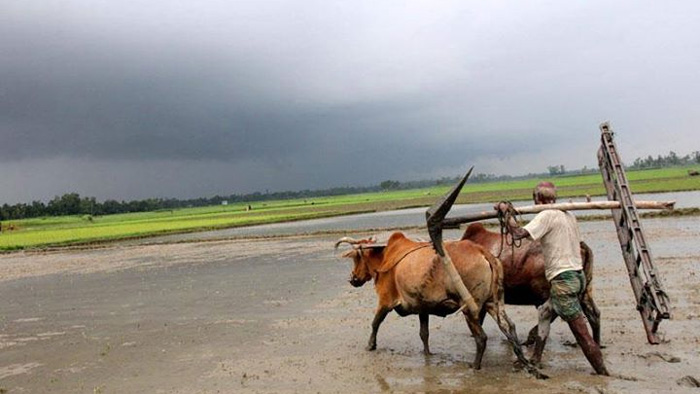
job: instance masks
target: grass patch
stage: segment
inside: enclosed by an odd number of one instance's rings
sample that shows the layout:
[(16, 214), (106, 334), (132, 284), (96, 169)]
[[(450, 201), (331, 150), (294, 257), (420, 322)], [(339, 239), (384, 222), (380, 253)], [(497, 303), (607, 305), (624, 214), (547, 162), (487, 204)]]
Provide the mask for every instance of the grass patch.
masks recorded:
[[(0, 250), (12, 250), (63, 245), (70, 245), (136, 238), (172, 233), (180, 233), (327, 217), (366, 212), (393, 210), (432, 205), (437, 199), (448, 191), (451, 186), (436, 186), (429, 188), (314, 198), (242, 203), (227, 205), (101, 216), (96, 217), (76, 216), (46, 217), (4, 222), (4, 230), (11, 224), (14, 230), (0, 233)], [(557, 186), (560, 199), (604, 195), (605, 191), (599, 173), (585, 175), (563, 176), (491, 183), (466, 184), (456, 203), (495, 202), (501, 200), (530, 200), (533, 186), (541, 180), (553, 181)], [(643, 193), (700, 190), (700, 177), (689, 177), (687, 173), (688, 167), (632, 171), (626, 173), (633, 193)], [(246, 210), (249, 204), (253, 210)]]

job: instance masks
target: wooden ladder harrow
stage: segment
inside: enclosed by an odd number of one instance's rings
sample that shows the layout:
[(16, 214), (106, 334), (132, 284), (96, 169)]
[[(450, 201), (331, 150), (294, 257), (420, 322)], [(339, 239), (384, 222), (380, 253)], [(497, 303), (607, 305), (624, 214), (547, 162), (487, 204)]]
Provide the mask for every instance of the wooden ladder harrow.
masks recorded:
[(658, 344), (660, 340), (657, 335), (657, 330), (662, 319), (670, 319), (669, 304), (669, 298), (662, 286), (661, 279), (654, 265), (649, 247), (646, 241), (640, 220), (616, 146), (613, 140), (613, 132), (607, 122), (600, 125), (601, 137), (601, 145), (597, 155), (608, 199), (620, 202), (620, 209), (611, 209), (623, 255), (637, 304), (637, 310), (640, 312), (649, 344)]

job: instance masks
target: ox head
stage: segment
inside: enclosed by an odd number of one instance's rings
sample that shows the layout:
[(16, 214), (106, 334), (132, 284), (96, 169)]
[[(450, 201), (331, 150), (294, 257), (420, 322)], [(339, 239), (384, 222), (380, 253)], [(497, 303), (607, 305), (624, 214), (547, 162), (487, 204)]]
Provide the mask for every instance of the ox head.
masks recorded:
[(344, 253), (342, 257), (353, 259), (353, 267), (349, 281), (350, 284), (355, 287), (361, 287), (365, 283), (372, 280), (375, 272), (371, 263), (373, 259), (380, 258), (385, 245), (375, 245), (376, 240), (372, 237), (365, 239), (356, 240), (349, 237), (343, 237), (336, 242), (335, 246), (336, 250), (341, 244), (346, 243), (351, 245), (352, 249)]

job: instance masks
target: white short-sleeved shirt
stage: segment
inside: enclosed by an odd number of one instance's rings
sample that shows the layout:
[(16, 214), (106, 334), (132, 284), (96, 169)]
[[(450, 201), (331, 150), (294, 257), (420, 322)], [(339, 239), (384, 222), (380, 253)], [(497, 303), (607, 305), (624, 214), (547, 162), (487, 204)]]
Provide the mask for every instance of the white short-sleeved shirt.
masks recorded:
[(533, 239), (541, 241), (545, 262), (545, 274), (548, 281), (550, 281), (559, 274), (565, 271), (582, 269), (582, 261), (580, 253), (580, 234), (575, 216), (569, 212), (553, 209), (548, 209), (537, 214), (533, 220), (524, 227)]

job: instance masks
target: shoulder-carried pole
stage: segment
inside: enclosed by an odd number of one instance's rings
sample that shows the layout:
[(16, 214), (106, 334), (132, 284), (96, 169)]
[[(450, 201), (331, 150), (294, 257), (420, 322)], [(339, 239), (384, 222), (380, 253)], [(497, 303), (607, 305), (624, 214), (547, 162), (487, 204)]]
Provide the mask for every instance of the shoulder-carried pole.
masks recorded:
[[(573, 202), (535, 205), (519, 207), (515, 207), (517, 214), (534, 214), (549, 209), (568, 210), (597, 210), (620, 209), (620, 202), (616, 201), (597, 201), (593, 202)], [(452, 228), (457, 227), (461, 224), (497, 218), (499, 213), (495, 210), (472, 213), (458, 217), (446, 218), (443, 221), (443, 228)], [(637, 201), (633, 204), (639, 209), (648, 209), (669, 210), (674, 208), (675, 201)]]

